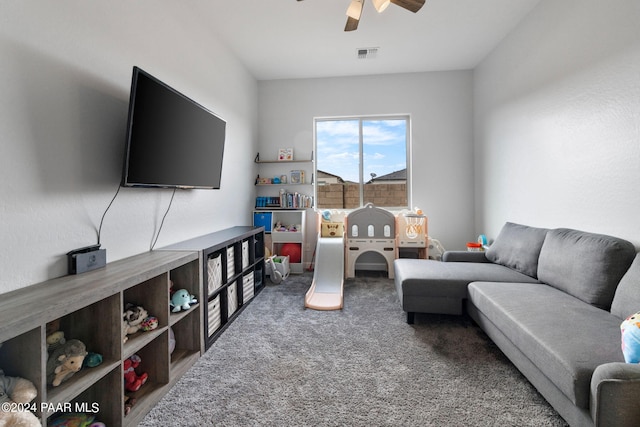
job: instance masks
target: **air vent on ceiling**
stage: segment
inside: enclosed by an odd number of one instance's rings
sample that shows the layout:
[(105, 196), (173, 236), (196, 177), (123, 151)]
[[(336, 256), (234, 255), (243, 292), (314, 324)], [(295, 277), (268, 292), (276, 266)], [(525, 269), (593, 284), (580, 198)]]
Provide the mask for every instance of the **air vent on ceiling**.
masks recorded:
[(358, 48), (357, 51), (357, 55), (358, 59), (371, 59), (376, 58), (379, 48), (377, 47), (371, 47), (369, 48)]

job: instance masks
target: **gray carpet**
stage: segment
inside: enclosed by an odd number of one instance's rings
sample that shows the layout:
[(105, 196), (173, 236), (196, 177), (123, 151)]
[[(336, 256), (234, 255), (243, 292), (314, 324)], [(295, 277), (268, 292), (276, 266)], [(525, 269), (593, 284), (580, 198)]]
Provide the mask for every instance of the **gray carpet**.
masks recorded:
[(280, 285), (268, 285), (139, 425), (144, 426), (454, 426), (564, 426), (567, 425), (470, 319), (457, 316), (417, 315), (415, 325), (407, 325), (391, 280), (371, 274), (346, 281), (344, 310), (326, 312), (303, 309), (303, 299), (313, 277), (309, 273), (290, 277)]

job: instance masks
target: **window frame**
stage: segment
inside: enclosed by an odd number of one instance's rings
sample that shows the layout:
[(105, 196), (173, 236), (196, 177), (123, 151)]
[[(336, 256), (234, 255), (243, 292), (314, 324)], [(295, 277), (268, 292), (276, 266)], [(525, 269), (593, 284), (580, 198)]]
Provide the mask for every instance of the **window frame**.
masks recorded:
[[(407, 113), (402, 113), (398, 114), (361, 115), (345, 116), (332, 116), (314, 117), (313, 124), (314, 175), (316, 178), (314, 181), (314, 197), (316, 210), (330, 209), (319, 206), (318, 189), (320, 181), (318, 177), (318, 155), (317, 126), (319, 122), (336, 121), (358, 121), (359, 169), (359, 208), (364, 207), (364, 186), (366, 183), (364, 179), (364, 148), (363, 123), (367, 121), (402, 120), (406, 122), (405, 148), (406, 156), (406, 192), (407, 206), (379, 206), (382, 208), (393, 210), (398, 210), (409, 209), (412, 204), (412, 181), (411, 177), (412, 151), (412, 122), (411, 115)], [(345, 210), (351, 210), (354, 208), (345, 208)]]

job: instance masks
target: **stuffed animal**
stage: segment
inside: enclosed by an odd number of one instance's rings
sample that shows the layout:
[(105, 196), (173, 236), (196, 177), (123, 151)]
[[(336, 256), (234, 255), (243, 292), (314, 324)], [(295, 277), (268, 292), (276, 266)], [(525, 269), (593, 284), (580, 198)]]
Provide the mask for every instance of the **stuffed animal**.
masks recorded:
[(56, 331), (46, 337), (47, 349), (48, 353), (50, 354), (65, 343), (66, 341), (63, 331)]
[(124, 379), (125, 389), (132, 392), (138, 391), (143, 384), (145, 384), (148, 378), (148, 373), (137, 374), (136, 370), (139, 366), (141, 362), (141, 358), (136, 354), (134, 354), (123, 362), (124, 375)]
[(624, 358), (627, 363), (640, 363), (640, 312), (638, 312), (625, 319), (620, 326), (621, 330), (621, 344)]
[(126, 395), (124, 397), (124, 412), (125, 416), (128, 415), (132, 408), (137, 402), (137, 399)]
[(85, 358), (84, 357), (83, 365), (83, 369), (84, 367), (88, 367), (90, 368), (98, 366), (102, 363), (103, 359), (102, 355), (97, 353), (89, 352)]
[(128, 339), (127, 335), (134, 334), (140, 330), (147, 331), (157, 328), (158, 324), (157, 318), (153, 316), (149, 316), (147, 310), (141, 306), (133, 304), (127, 304), (125, 311), (123, 314), (123, 342), (126, 342)]
[(68, 380), (72, 376), (81, 369), (84, 359), (87, 354), (86, 347), (82, 341), (75, 339), (71, 339), (53, 352), (49, 357), (47, 364), (47, 383), (55, 387), (60, 385), (64, 381)]
[(47, 336), (59, 330), (60, 330), (60, 319), (56, 319), (46, 324), (46, 334)]
[[(6, 377), (0, 368), (0, 402), (3, 406), (8, 403), (14, 403), (21, 404), (28, 408), (30, 402), (37, 396), (37, 392), (36, 388), (32, 382), (26, 379), (18, 377)], [(38, 419), (33, 413), (28, 410), (12, 411), (0, 410), (0, 426), (33, 427), (41, 425)]]
[(188, 292), (189, 291), (185, 289), (181, 289), (176, 291), (171, 298), (170, 305), (172, 308), (172, 312), (178, 312), (182, 310), (186, 310), (190, 309), (190, 304), (198, 303), (196, 297)]
[(48, 354), (50, 354), (66, 342), (64, 332), (60, 330), (60, 319), (57, 319), (46, 324), (46, 338), (47, 348)]
[(141, 306), (137, 306), (133, 304), (127, 304), (125, 311), (123, 314), (123, 318), (128, 324), (127, 334), (132, 334), (140, 330), (140, 326), (143, 321), (148, 317), (148, 313), (146, 309)]
[(174, 332), (172, 328), (170, 326), (169, 331), (169, 347), (170, 353), (171, 355), (174, 351), (176, 346), (176, 341)]
[(79, 413), (66, 413), (68, 414), (63, 414), (48, 422), (48, 427), (105, 427), (105, 424), (101, 422), (95, 420), (95, 416), (91, 414)]
[(128, 332), (129, 325), (127, 321), (123, 317), (122, 324), (122, 335), (123, 343), (125, 343), (128, 341), (127, 330)]

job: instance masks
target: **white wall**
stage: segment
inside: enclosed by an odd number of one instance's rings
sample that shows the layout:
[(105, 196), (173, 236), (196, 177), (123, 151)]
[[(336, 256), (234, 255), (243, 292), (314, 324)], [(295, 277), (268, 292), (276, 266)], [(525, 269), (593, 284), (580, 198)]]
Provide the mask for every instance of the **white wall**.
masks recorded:
[[(165, 1), (160, 8), (154, 0), (114, 0), (99, 2), (63, 0), (53, 2), (5, 0), (0, 8), (0, 155), (0, 293), (66, 274), (66, 252), (96, 242), (98, 224), (119, 183), (122, 165), (127, 109), (132, 66), (137, 65), (204, 105), (227, 120), (227, 136), (221, 190), (178, 191), (156, 247), (235, 225), (248, 225), (253, 204), (253, 155), (257, 148), (257, 82), (217, 38), (205, 20), (191, 10), (196, 5)], [(104, 222), (101, 239), (110, 262), (148, 250), (171, 196), (171, 190), (129, 189), (121, 190)]]
[(472, 98), (472, 71), (441, 72), (317, 79), (259, 81), (259, 141), (261, 158), (274, 157), (279, 147), (294, 147), (294, 155), (309, 156), (313, 148), (313, 117), (366, 115), (406, 113), (411, 114), (413, 162), (412, 174), (413, 192), (412, 206), (419, 206), (429, 218), (429, 234), (440, 240), (447, 249), (464, 249), (466, 241), (475, 240), (473, 223)]
[(638, 218), (640, 204), (640, 2), (633, 0), (602, 1), (598, 0), (543, 0), (530, 14), (474, 72), (476, 197), (476, 231), (495, 237), (506, 220), (544, 227), (568, 227), (621, 236), (640, 246), (640, 228)]

